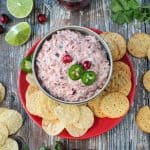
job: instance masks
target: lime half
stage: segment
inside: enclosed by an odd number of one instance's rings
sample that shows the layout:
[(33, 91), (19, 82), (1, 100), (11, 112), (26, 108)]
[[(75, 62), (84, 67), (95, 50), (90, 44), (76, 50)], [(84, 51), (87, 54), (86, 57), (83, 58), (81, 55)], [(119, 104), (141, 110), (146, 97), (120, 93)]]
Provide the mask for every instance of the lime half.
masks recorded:
[(22, 22), (12, 27), (8, 32), (5, 37), (6, 42), (9, 44), (14, 46), (18, 46), (24, 44), (29, 38), (31, 34), (31, 29), (30, 25), (26, 22)]
[(33, 0), (7, 0), (7, 8), (8, 10), (14, 17), (19, 18), (23, 18), (28, 16), (32, 10), (33, 6)]

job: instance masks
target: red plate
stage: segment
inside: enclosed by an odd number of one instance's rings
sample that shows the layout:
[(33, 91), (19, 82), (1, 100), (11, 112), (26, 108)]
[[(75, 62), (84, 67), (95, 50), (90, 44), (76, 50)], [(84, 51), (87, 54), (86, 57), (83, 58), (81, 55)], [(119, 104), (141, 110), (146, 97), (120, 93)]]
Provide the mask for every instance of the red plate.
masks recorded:
[[(63, 131), (59, 136), (59, 137), (67, 139), (79, 139), (81, 140), (90, 138), (96, 136), (100, 135), (110, 130), (116, 126), (116, 125), (120, 123), (123, 118), (123, 117), (115, 119), (106, 118), (100, 119), (102, 118), (95, 118), (95, 122), (93, 126), (88, 131), (86, 134), (80, 137), (76, 138), (69, 135), (66, 130)], [(25, 110), (30, 118), (40, 127), (41, 127), (41, 125), (42, 119), (39, 117), (33, 115), (29, 113), (27, 109), (26, 108), (26, 104), (25, 95), (28, 85), (27, 81), (26, 80), (26, 74), (22, 71), (20, 69), (18, 77), (18, 88), (19, 92), (20, 100)], [(136, 83), (134, 70), (133, 65), (127, 54), (123, 57), (122, 61), (129, 65), (129, 66), (131, 70), (132, 76), (132, 88), (128, 97), (130, 102), (130, 106), (133, 103), (134, 99), (135, 91), (136, 87)], [(40, 40), (38, 40), (28, 51), (26, 55), (27, 56), (33, 53)], [(99, 34), (103, 32), (102, 31), (95, 29), (90, 29)]]

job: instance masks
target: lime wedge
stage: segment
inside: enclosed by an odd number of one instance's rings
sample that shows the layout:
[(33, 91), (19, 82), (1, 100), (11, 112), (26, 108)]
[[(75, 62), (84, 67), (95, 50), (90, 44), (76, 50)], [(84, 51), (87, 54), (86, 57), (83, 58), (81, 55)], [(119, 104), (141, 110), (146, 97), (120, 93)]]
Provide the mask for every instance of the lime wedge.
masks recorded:
[(9, 44), (14, 46), (18, 46), (24, 44), (29, 38), (31, 34), (31, 29), (30, 25), (26, 22), (22, 22), (12, 27), (8, 32), (5, 37), (5, 41)]
[(19, 18), (23, 18), (28, 16), (32, 10), (33, 6), (33, 0), (7, 0), (7, 8), (8, 10), (14, 17)]

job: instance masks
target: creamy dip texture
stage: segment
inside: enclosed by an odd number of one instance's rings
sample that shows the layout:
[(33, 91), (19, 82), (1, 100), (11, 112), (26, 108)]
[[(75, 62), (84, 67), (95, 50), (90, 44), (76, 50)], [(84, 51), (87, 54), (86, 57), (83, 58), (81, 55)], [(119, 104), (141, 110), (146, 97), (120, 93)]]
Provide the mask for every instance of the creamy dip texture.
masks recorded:
[[(98, 42), (94, 36), (84, 35), (79, 32), (77, 32), (69, 30), (63, 30), (61, 31), (56, 32), (58, 33), (52, 35), (51, 39), (47, 41), (45, 41), (41, 49), (38, 54), (36, 59), (37, 75), (43, 87), (45, 87), (53, 96), (63, 100), (66, 101), (82, 101), (93, 96), (94, 95), (102, 88), (106, 81), (107, 80), (110, 68), (110, 65), (105, 53), (99, 41)], [(82, 63), (85, 61), (89, 61), (91, 62), (91, 66), (90, 70), (95, 72), (97, 75), (97, 80), (92, 85), (88, 86), (84, 85), (81, 81), (81, 80), (74, 81), (69, 78), (68, 74), (68, 70), (71, 65), (78, 63)], [(69, 54), (73, 59), (71, 63), (64, 64), (62, 60), (64, 55), (67, 55), (65, 54)]]

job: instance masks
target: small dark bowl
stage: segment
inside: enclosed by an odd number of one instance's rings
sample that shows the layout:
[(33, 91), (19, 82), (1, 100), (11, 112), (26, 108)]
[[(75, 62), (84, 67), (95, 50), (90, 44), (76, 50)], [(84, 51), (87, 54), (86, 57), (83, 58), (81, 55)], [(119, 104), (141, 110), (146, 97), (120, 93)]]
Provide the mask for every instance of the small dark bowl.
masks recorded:
[[(58, 102), (69, 104), (80, 104), (85, 103), (99, 95), (106, 87), (108, 83), (110, 80), (112, 73), (112, 64), (113, 66), (112, 60), (112, 56), (109, 48), (107, 44), (101, 36), (87, 28), (78, 26), (66, 26), (64, 27), (58, 28), (52, 31), (45, 36), (38, 45), (35, 51), (34, 52), (32, 66), (33, 73), (37, 84), (42, 91), (49, 97), (54, 100)], [(71, 102), (60, 99), (51, 94), (49, 91), (42, 86), (37, 76), (36, 69), (36, 59), (37, 55), (41, 49), (43, 45), (43, 44), (45, 41), (50, 39), (52, 35), (56, 33), (56, 32), (61, 30), (65, 30), (67, 29), (80, 32), (81, 33), (86, 35), (90, 35), (95, 36), (98, 41), (100, 41), (100, 42), (103, 47), (103, 48), (106, 52), (107, 57), (110, 63), (110, 69), (109, 74), (107, 80), (104, 85), (103, 88), (100, 89), (99, 92), (95, 93), (92, 97), (89, 98), (84, 100), (85, 101), (77, 101)]]

